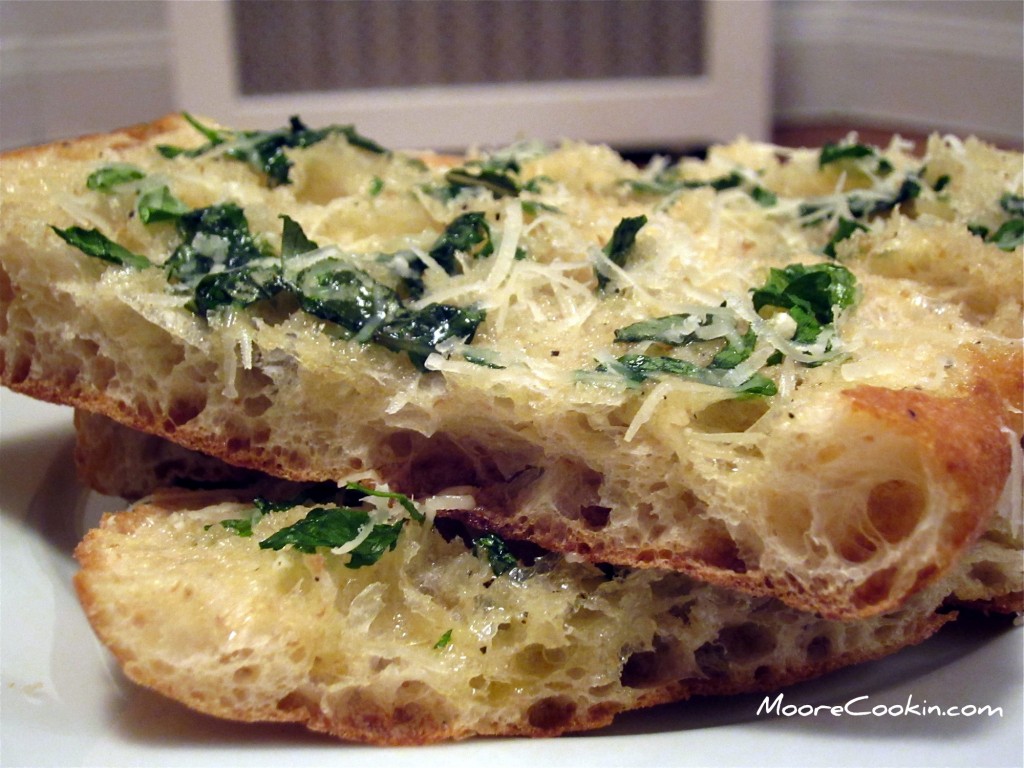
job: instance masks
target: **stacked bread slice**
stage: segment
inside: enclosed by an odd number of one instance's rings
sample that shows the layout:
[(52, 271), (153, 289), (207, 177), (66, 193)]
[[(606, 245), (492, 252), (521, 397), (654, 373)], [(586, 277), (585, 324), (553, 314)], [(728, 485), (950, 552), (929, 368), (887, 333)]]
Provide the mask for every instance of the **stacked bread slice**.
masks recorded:
[(417, 743), (482, 734), (551, 734), (603, 725), (617, 712), (690, 695), (773, 688), (920, 641), (948, 619), (950, 601), (1004, 613), (1021, 610), (1022, 206), (1020, 156), (976, 141), (934, 136), (920, 154), (898, 142), (880, 149), (850, 140), (814, 150), (790, 150), (742, 141), (694, 159), (636, 167), (605, 147), (569, 142), (551, 148), (529, 144), (453, 157), (389, 150), (344, 125), (312, 130), (296, 118), (282, 131), (238, 131), (176, 115), (138, 128), (5, 155), (0, 259), (0, 374), (12, 390), (77, 407), (82, 475), (97, 490), (136, 498), (170, 482), (247, 486), (222, 495), (157, 492), (130, 512), (110, 517), (81, 544), (80, 595), (95, 629), (133, 678), (205, 712), (245, 720), (296, 720), (345, 738), (380, 743)]

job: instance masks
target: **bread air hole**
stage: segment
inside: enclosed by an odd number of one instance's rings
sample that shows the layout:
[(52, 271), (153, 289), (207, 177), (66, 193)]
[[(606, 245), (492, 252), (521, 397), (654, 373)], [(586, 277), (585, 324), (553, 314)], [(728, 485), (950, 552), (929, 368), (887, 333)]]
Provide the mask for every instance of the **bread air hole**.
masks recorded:
[(542, 731), (559, 731), (570, 725), (576, 712), (576, 704), (568, 696), (554, 696), (542, 699), (532, 705), (528, 710), (527, 718), (530, 725)]
[(115, 378), (117, 373), (115, 364), (103, 354), (99, 345), (93, 341), (79, 338), (74, 341), (75, 355), (81, 362), (82, 369), (85, 373), (85, 378), (98, 388), (106, 389)]
[(924, 491), (916, 484), (901, 480), (889, 480), (875, 486), (868, 495), (867, 510), (868, 519), (881, 536), (889, 543), (897, 543), (906, 539), (914, 530), (924, 515), (926, 507), (926, 499)]
[(811, 640), (806, 647), (805, 652), (808, 663), (815, 664), (822, 662), (828, 658), (832, 650), (832, 642), (831, 638), (825, 635), (818, 635)]
[(259, 676), (260, 672), (259, 668), (251, 665), (247, 665), (237, 668), (232, 676), (233, 683), (240, 685), (250, 685), (256, 682)]
[(993, 590), (1001, 591), (1008, 588), (1008, 579), (1006, 574), (998, 564), (990, 561), (981, 561), (971, 566), (969, 573), (970, 578)]
[(459, 435), (440, 433), (428, 436), (408, 431), (390, 433), (376, 448), (372, 463), (381, 469), (392, 486), (412, 495), (430, 495), (451, 487), (470, 486), (476, 489), (476, 502), (482, 506), (510, 511), (535, 508), (539, 504), (590, 530), (601, 530), (609, 525), (613, 510), (599, 502), (602, 474), (581, 462), (562, 457), (547, 459), (541, 456), (533, 444), (510, 435), (486, 442)]
[(565, 653), (562, 649), (548, 648), (536, 643), (527, 646), (515, 656), (514, 666), (526, 674), (541, 676), (548, 676), (564, 665), (566, 658)]
[(769, 406), (765, 398), (732, 398), (711, 404), (696, 414), (693, 419), (694, 425), (702, 431), (712, 433), (730, 432), (734, 433), (745, 432), (757, 422), (767, 411)]
[(722, 628), (715, 640), (704, 643), (694, 652), (694, 659), (700, 671), (705, 677), (713, 679), (726, 677), (733, 664), (749, 665), (762, 660), (774, 652), (777, 642), (775, 635), (769, 628), (755, 622), (745, 622)]
[(645, 688), (654, 687), (679, 678), (682, 673), (679, 662), (681, 655), (677, 641), (661, 636), (655, 636), (651, 649), (635, 652), (629, 656), (623, 666), (620, 678), (622, 685), (629, 688)]
[(924, 491), (916, 484), (905, 480), (893, 479), (876, 484), (867, 494), (864, 504), (864, 515), (859, 521), (853, 516), (844, 532), (834, 543), (836, 552), (847, 561), (853, 563), (865, 563), (888, 545), (896, 544), (908, 538), (918, 526), (926, 511), (926, 497)]
[(194, 397), (179, 397), (172, 400), (168, 409), (168, 422), (166, 425), (168, 431), (173, 431), (177, 427), (183, 426), (197, 417), (206, 408), (206, 400)]
[(724, 627), (719, 633), (718, 642), (724, 647), (726, 658), (730, 661), (744, 664), (759, 660), (773, 652), (776, 646), (776, 638), (772, 631), (760, 624), (753, 622), (745, 622), (738, 625)]
[(891, 593), (897, 574), (897, 570), (894, 566), (875, 573), (857, 588), (854, 594), (854, 603), (859, 607), (865, 607), (875, 605), (884, 601)]

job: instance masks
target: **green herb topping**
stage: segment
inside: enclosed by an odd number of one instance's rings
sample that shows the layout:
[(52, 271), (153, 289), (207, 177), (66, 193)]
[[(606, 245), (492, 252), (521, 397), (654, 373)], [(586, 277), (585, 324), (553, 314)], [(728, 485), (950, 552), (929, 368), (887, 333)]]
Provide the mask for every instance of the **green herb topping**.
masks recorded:
[[(732, 389), (738, 396), (773, 395), (777, 393), (776, 383), (761, 371), (739, 369), (760, 347), (762, 351), (757, 358), (765, 367), (781, 363), (790, 350), (799, 355), (798, 363), (806, 366), (818, 365), (830, 359), (834, 337), (820, 337), (834, 323), (836, 310), (850, 306), (856, 298), (856, 282), (852, 273), (843, 266), (826, 263), (812, 265), (794, 264), (781, 269), (772, 269), (765, 284), (750, 291), (755, 311), (773, 308), (786, 311), (794, 328), (791, 339), (787, 334), (784, 341), (771, 333), (763, 335), (771, 346), (759, 347), (759, 333), (753, 325), (741, 320), (724, 305), (699, 312), (686, 312), (644, 320), (615, 330), (615, 343), (644, 345), (643, 351), (626, 354), (598, 366), (597, 370), (617, 373), (630, 383), (637, 384), (666, 375), (684, 378), (711, 386)], [(665, 353), (657, 347), (686, 348), (690, 358), (685, 359)], [(811, 348), (816, 344), (824, 349)]]
[(512, 553), (504, 539), (493, 533), (488, 533), (472, 539), (472, 547), (474, 555), (486, 557), (495, 576), (502, 576), (518, 566), (518, 560)]
[(993, 233), (988, 226), (974, 224), (968, 227), (969, 231), (982, 238), (985, 242), (993, 244), (1000, 249), (1006, 251), (1012, 251), (1024, 243), (1024, 196), (1006, 193), (1000, 197), (999, 206), (1008, 217)]
[[(442, 342), (456, 337), (470, 343), (486, 314), (481, 309), (436, 303), (417, 308), (406, 307), (396, 291), (350, 263), (342, 254), (325, 256), (306, 266), (292, 266), (296, 258), (320, 249), (290, 217), (282, 216), (281, 254), (275, 254), (272, 248), (251, 232), (243, 209), (230, 203), (183, 212), (168, 191), (159, 215), (149, 217), (149, 221), (174, 220), (181, 241), (163, 265), (170, 286), (193, 293), (186, 307), (206, 320), (213, 311), (246, 308), (284, 293), (294, 296), (302, 311), (331, 323), (359, 343), (374, 343), (396, 353), (405, 353), (420, 370)], [(481, 214), (465, 214), (454, 221), (439, 238), (432, 252), (441, 263), (454, 271), (458, 267), (457, 250), (481, 257), (493, 251), (489, 227)], [(52, 228), (56, 234), (83, 253), (119, 265), (141, 269), (153, 265), (145, 256), (134, 254), (96, 230)], [(415, 281), (407, 281), (402, 287), (416, 299)]]
[(706, 188), (719, 192), (734, 189), (743, 189), (756, 202), (763, 207), (773, 207), (777, 202), (777, 194), (745, 178), (738, 170), (708, 180), (682, 178), (680, 166), (676, 165), (660, 170), (649, 179), (632, 179), (621, 182), (636, 194), (655, 195), (665, 197), (673, 196), (685, 191)]
[(114, 163), (102, 167), (90, 174), (86, 183), (88, 189), (107, 193), (111, 192), (118, 186), (142, 179), (146, 176), (145, 172), (133, 165), (125, 163)]
[(449, 628), (441, 636), (436, 642), (433, 647), (435, 649), (442, 649), (449, 645), (452, 639), (453, 629)]
[(861, 143), (849, 141), (835, 143), (826, 143), (821, 149), (819, 155), (819, 168), (823, 168), (828, 165), (841, 163), (845, 161), (852, 161), (856, 164), (860, 161), (872, 161), (865, 167), (877, 174), (884, 177), (894, 170), (892, 163), (878, 152), (875, 148)]
[(793, 340), (803, 343), (814, 343), (825, 327), (834, 321), (835, 308), (845, 308), (852, 305), (856, 297), (856, 278), (847, 268), (835, 264), (823, 263), (811, 265), (794, 264), (781, 269), (772, 268), (765, 285), (751, 291), (754, 308), (759, 311), (766, 307), (777, 307), (785, 310), (797, 322), (797, 330)]
[[(646, 225), (648, 220), (646, 216), (641, 216), (623, 218), (615, 228), (611, 237), (602, 250), (607, 259), (617, 266), (624, 267), (633, 248), (638, 232)], [(601, 270), (595, 267), (595, 271), (599, 290), (605, 289), (611, 278)]]
[[(348, 551), (346, 567), (355, 569), (375, 564), (386, 552), (395, 549), (400, 534), (408, 519), (423, 523), (427, 518), (406, 495), (394, 492), (376, 490), (359, 484), (351, 483), (340, 489), (334, 488), (334, 499), (329, 506), (316, 506), (307, 513), (305, 517), (293, 524), (282, 528), (258, 543), (261, 549), (280, 550), (290, 546), (298, 551), (311, 554), (322, 548), (333, 549), (344, 547), (362, 535), (362, 540)], [(291, 509), (300, 505), (308, 505), (313, 499), (300, 495), (294, 499), (282, 502), (269, 502), (263, 499), (255, 500), (250, 514), (241, 518), (222, 520), (219, 525), (243, 537), (252, 537), (254, 525), (266, 515)], [(385, 498), (396, 502), (407, 516), (391, 522), (372, 522), (370, 511), (353, 506), (370, 496)], [(323, 494), (315, 494), (313, 498), (322, 498)]]
[(350, 125), (333, 125), (320, 129), (310, 129), (296, 116), (292, 116), (286, 128), (270, 131), (238, 131), (213, 128), (202, 124), (191, 115), (184, 113), (185, 119), (207, 139), (206, 143), (193, 149), (164, 145), (157, 147), (161, 154), (169, 158), (181, 156), (194, 158), (217, 150), (227, 157), (244, 162), (265, 176), (271, 187), (290, 183), (289, 175), (292, 164), (286, 153), (288, 149), (309, 147), (331, 136), (342, 135), (351, 145), (375, 154), (386, 154), (387, 150), (375, 142), (361, 135)]
[[(462, 274), (462, 268), (458, 258), (459, 253), (470, 258), (485, 258), (494, 253), (494, 247), (491, 230), (484, 213), (476, 211), (471, 211), (460, 215), (450, 222), (431, 247), (428, 253), (429, 257), (449, 275)], [(393, 254), (386, 258), (403, 258), (403, 265), (400, 289), (406, 293), (410, 298), (417, 299), (421, 297), (425, 289), (422, 277), (427, 267), (426, 263), (414, 253), (407, 252), (400, 254)]]
[(153, 265), (145, 256), (132, 252), (108, 238), (96, 229), (87, 229), (75, 226), (64, 229), (53, 226), (50, 228), (66, 242), (87, 255), (118, 265), (142, 269)]
[(442, 200), (450, 200), (467, 190), (488, 192), (496, 199), (507, 197), (518, 197), (524, 192), (538, 192), (546, 177), (535, 177), (523, 181), (520, 154), (534, 155), (539, 152), (536, 147), (514, 148), (508, 150), (494, 153), (484, 158), (467, 161), (463, 166), (451, 169), (445, 175), (446, 186), (431, 191)]

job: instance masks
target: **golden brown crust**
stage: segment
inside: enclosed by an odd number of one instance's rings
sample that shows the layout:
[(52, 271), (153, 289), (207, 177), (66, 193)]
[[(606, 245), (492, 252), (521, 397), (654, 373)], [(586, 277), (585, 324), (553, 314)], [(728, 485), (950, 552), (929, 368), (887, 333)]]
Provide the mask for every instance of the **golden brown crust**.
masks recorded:
[(98, 151), (106, 149), (120, 149), (128, 146), (150, 143), (155, 138), (181, 129), (187, 124), (179, 113), (171, 113), (155, 120), (126, 127), (111, 132), (92, 134), (42, 145), (22, 147), (6, 151), (0, 154), (0, 160), (28, 160), (48, 158), (54, 154), (70, 159), (80, 159), (94, 157)]
[(961, 491), (953, 514), (948, 516), (941, 540), (948, 548), (941, 554), (940, 569), (987, 529), (990, 516), (981, 511), (994, 509), (1010, 470), (1011, 456), (1005, 438), (999, 433), (1005, 411), (1002, 402), (993, 388), (987, 382), (979, 382), (969, 396), (955, 398), (942, 398), (911, 390), (893, 390), (863, 386), (844, 391), (857, 409), (866, 411), (894, 431), (912, 435), (930, 449), (925, 453), (934, 459), (936, 471)]
[(975, 600), (965, 601), (951, 597), (946, 603), (955, 608), (977, 612), (987, 616), (998, 615), (1019, 615), (1024, 614), (1024, 592), (1020, 591), (999, 596), (988, 600)]

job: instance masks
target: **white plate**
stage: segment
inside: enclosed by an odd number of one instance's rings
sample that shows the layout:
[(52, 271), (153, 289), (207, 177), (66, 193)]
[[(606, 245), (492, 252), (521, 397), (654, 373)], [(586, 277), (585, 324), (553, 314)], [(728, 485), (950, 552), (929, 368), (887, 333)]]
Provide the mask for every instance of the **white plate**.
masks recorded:
[[(80, 610), (72, 588), (73, 547), (102, 511), (119, 507), (119, 501), (90, 494), (76, 483), (73, 465), (73, 433), (70, 410), (41, 403), (4, 391), (0, 392), (0, 683), (0, 763), (5, 766), (199, 766), (204, 765), (263, 766), (461, 766), (584, 765), (590, 768), (605, 766), (873, 765), (1021, 766), (1024, 762), (1024, 672), (1021, 667), (1024, 630), (1001, 623), (960, 622), (918, 647), (784, 691), (783, 705), (820, 709), (816, 716), (757, 714), (765, 698), (759, 695), (686, 702), (622, 716), (612, 728), (590, 734), (543, 740), (478, 740), (426, 748), (383, 749), (341, 743), (291, 727), (234, 724), (203, 717), (128, 682), (95, 639)], [(926, 714), (925, 707), (987, 707), (998, 713), (955, 717)], [(826, 707), (848, 705), (851, 712), (886, 711), (882, 714), (831, 714)]]

